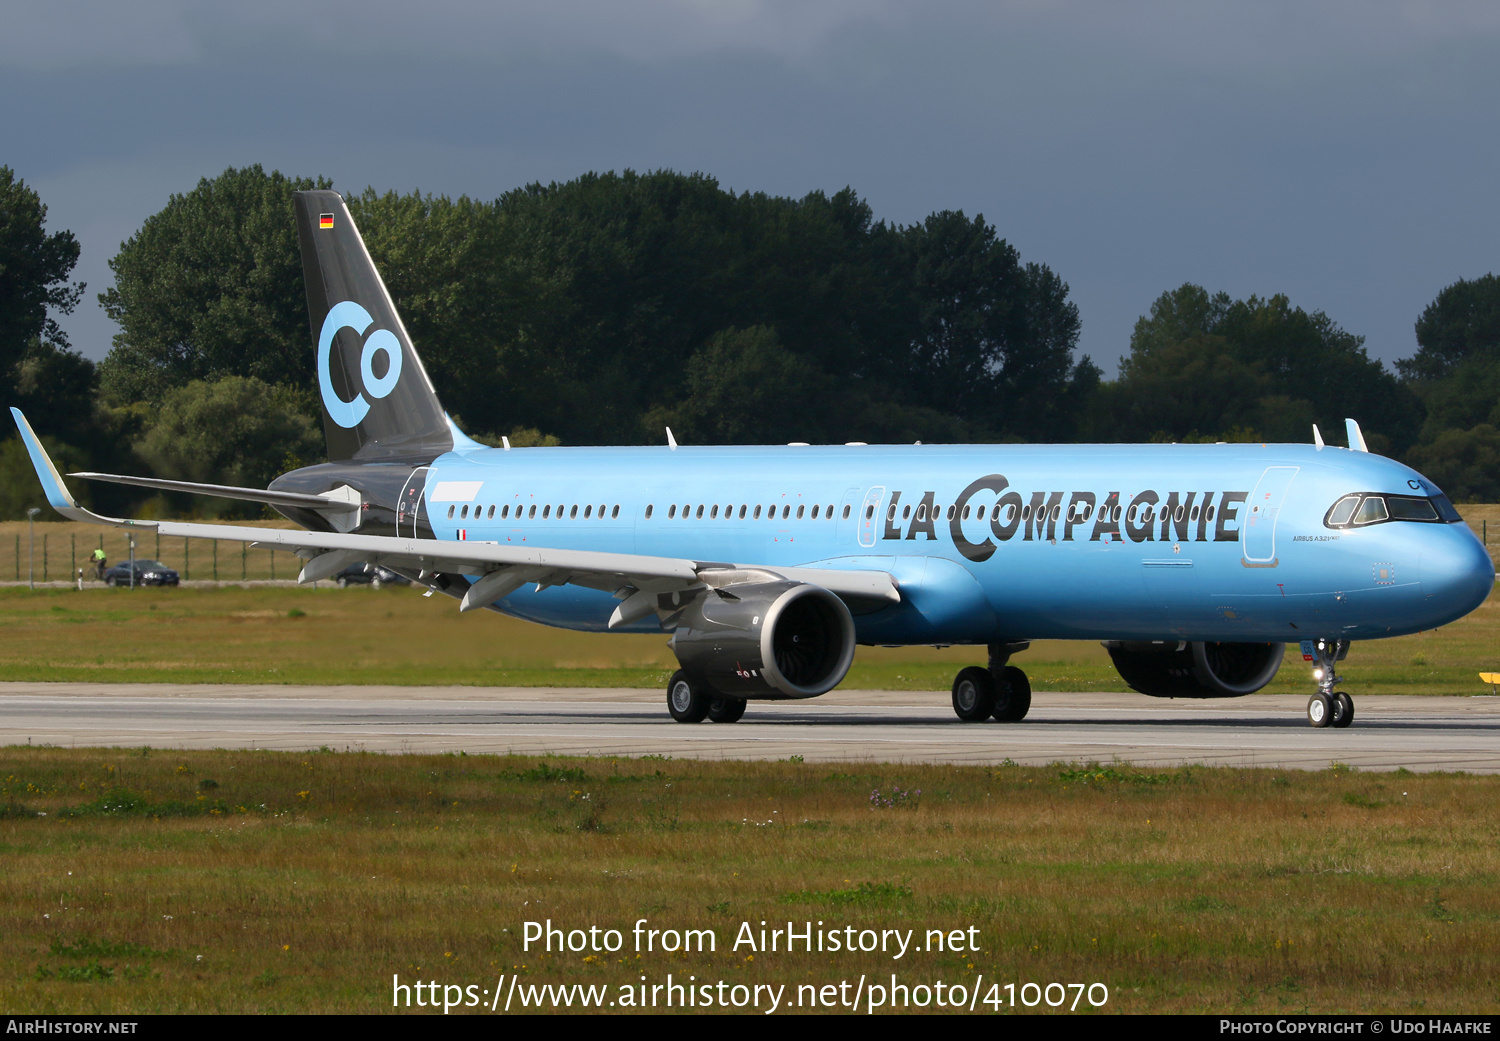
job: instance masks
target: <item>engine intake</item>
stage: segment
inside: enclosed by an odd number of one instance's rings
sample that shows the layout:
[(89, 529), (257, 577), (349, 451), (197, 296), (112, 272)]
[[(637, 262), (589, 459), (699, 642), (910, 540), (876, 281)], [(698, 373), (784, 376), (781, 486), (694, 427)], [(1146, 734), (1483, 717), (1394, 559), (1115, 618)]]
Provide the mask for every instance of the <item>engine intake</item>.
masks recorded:
[(715, 691), (749, 699), (795, 699), (816, 697), (840, 684), (852, 663), (855, 645), (854, 623), (844, 602), (825, 588), (804, 583), (768, 582), (712, 589), (683, 612), (671, 645), (684, 670)]
[(1281, 643), (1170, 642), (1154, 643), (1110, 641), (1104, 643), (1119, 674), (1131, 688), (1148, 696), (1182, 698), (1217, 698), (1242, 696), (1260, 690), (1274, 677), (1282, 663), (1285, 645)]

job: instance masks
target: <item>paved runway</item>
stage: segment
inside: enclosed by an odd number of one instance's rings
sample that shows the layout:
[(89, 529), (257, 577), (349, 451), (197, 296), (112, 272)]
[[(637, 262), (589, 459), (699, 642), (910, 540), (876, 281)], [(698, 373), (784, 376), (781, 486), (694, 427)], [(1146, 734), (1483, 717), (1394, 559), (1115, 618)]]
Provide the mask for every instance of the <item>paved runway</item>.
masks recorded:
[(1152, 700), (1138, 695), (1039, 693), (1022, 724), (963, 724), (953, 716), (945, 693), (840, 691), (809, 702), (752, 703), (741, 723), (682, 725), (669, 720), (663, 691), (623, 689), (312, 687), (230, 685), (0, 683), (0, 744), (181, 748), (360, 749), (385, 752), (536, 753), (760, 759), (973, 763), (1118, 760), (1156, 766), (1192, 763), (1319, 770), (1339, 761), (1363, 769), (1459, 770), (1500, 773), (1500, 698), (1357, 696), (1355, 725), (1346, 730), (1316, 730), (1305, 724), (1303, 697), (1276, 695), (1217, 701)]

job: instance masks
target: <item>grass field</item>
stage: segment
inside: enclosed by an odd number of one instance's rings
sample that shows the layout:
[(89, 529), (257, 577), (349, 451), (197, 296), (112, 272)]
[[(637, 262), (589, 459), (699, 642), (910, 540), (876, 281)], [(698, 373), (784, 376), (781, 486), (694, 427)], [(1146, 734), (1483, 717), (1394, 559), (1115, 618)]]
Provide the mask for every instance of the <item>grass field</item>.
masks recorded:
[[(407, 590), (257, 588), (106, 590), (92, 583), (84, 591), (0, 589), (0, 680), (453, 684), (598, 687), (663, 685), (676, 665), (663, 636), (569, 633), (482, 612), (459, 616), (451, 599)], [(1500, 670), (1500, 613), (1493, 598), (1472, 615), (1441, 631), (1357, 644), (1343, 670), (1350, 693), (1481, 694), (1478, 672)], [(981, 648), (860, 648), (844, 686), (851, 688), (941, 690), (949, 687), (959, 667), (984, 662)], [(240, 546), (175, 539), (141, 535), (138, 556), (157, 556), (192, 579), (251, 580), (294, 577), (300, 562), (292, 555), (256, 549), (241, 557)], [(1041, 641), (1014, 661), (1027, 670), (1035, 690), (1124, 690), (1103, 649), (1093, 642)], [(49, 577), (65, 579), (74, 560), (81, 564), (102, 536), (112, 561), (125, 555), (124, 533), (91, 525), (56, 522), (36, 525), (35, 575), (41, 579), (44, 541)], [(27, 525), (23, 522), (0, 523), (0, 580), (27, 574)], [(1285, 666), (1266, 693), (1299, 693), (1311, 688), (1308, 672), (1293, 644)], [(1460, 509), (1478, 534), (1496, 522), (1492, 556), (1500, 549), (1500, 505), (1467, 505)]]
[[(543, 627), (482, 611), (459, 615), (455, 602), (444, 596), (423, 597), (413, 589), (332, 588), (325, 583), (321, 588), (241, 587), (121, 590), (0, 588), (0, 680), (112, 682), (349, 683), (661, 687), (676, 665), (663, 635), (581, 634)], [(1439, 631), (1357, 644), (1342, 669), (1350, 693), (1475, 694), (1487, 692), (1477, 673), (1500, 668), (1500, 609), (1494, 597), (1470, 616)], [(945, 690), (960, 667), (984, 662), (983, 648), (861, 648), (844, 686), (856, 689)], [(1103, 649), (1095, 642), (1042, 641), (1014, 660), (1027, 670), (1035, 690), (1125, 690)], [(1293, 644), (1286, 664), (1267, 693), (1300, 693), (1312, 688), (1307, 669)]]
[[(390, 1009), (393, 976), (492, 989), (501, 973), (525, 983), (654, 984), (674, 976), (752, 985), (824, 985), (860, 977), (973, 986), (981, 975), (980, 1010), (990, 984), (1105, 983), (1112, 1012), (1494, 1012), (1500, 1005), (1500, 848), (1494, 779), (1466, 776), (1198, 769), (893, 767), (685, 761), (9, 748), (2, 750), (0, 1007), (9, 1012), (376, 1012)], [(847, 954), (733, 950), (741, 922), (884, 930), (969, 930), (978, 951)], [(523, 950), (523, 921), (549, 919), (565, 929), (621, 929), (626, 947), (617, 954)], [(654, 929), (713, 929), (714, 953), (635, 953), (630, 928), (641, 917)]]

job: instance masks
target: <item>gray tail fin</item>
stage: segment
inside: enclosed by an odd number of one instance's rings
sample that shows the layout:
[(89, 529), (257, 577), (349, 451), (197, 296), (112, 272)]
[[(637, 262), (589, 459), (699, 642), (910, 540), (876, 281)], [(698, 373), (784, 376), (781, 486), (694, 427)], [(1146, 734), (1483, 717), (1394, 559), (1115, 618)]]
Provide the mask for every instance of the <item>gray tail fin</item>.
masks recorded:
[(334, 191), (320, 190), (294, 193), (298, 230), (329, 460), (403, 460), (427, 462), (453, 447), (453, 437), (444, 411), (383, 282), (372, 261), (342, 197)]

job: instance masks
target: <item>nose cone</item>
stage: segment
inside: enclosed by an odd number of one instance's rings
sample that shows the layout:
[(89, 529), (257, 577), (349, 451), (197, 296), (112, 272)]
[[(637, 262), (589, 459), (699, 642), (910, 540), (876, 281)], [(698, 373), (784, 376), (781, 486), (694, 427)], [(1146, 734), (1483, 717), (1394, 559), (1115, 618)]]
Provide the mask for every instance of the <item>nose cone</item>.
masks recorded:
[(1439, 625), (1458, 619), (1480, 606), (1493, 590), (1496, 572), (1487, 550), (1464, 525), (1454, 524), (1429, 529), (1435, 537), (1424, 542), (1420, 565), (1422, 594), (1431, 608), (1443, 620), (1435, 623)]

